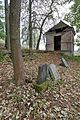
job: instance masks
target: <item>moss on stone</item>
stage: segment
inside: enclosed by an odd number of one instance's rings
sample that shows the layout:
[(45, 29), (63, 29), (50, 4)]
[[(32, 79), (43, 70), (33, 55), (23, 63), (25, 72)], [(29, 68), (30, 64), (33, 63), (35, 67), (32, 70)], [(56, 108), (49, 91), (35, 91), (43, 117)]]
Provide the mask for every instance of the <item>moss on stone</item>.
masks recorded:
[(33, 86), (34, 89), (39, 93), (45, 92), (48, 88), (50, 84), (50, 80), (47, 80), (41, 84), (34, 83)]

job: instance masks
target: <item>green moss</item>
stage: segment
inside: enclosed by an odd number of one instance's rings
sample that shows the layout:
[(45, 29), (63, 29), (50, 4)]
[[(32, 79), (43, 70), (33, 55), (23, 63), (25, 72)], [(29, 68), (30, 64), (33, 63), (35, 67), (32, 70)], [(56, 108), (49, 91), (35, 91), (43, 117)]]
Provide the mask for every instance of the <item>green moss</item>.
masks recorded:
[(39, 85), (39, 84), (34, 83), (33, 86), (33, 87), (38, 93), (45, 92), (48, 88), (50, 84), (50, 80), (46, 80), (45, 82)]

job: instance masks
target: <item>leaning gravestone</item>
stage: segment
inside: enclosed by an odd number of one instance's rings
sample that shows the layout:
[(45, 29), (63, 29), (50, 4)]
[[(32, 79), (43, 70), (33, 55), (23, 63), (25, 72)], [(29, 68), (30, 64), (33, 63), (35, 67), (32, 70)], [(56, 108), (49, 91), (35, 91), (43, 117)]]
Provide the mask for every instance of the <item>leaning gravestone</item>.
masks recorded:
[(50, 80), (56, 80), (56, 81), (61, 79), (56, 67), (54, 64), (46, 65), (48, 64), (42, 64), (44, 65), (40, 65), (38, 71), (38, 75), (36, 83), (35, 82), (34, 87), (37, 92), (41, 92), (46, 90), (48, 87), (50, 83)]
[(38, 84), (42, 84), (44, 82), (48, 80), (52, 80), (50, 79), (55, 80), (60, 80), (61, 79), (60, 74), (59, 74), (55, 64), (51, 64), (47, 65), (48, 64), (43, 64), (39, 66), (38, 75), (36, 83)]
[(50, 64), (48, 68), (49, 73), (52, 80), (60, 80), (61, 79), (60, 74), (59, 74), (55, 64)]
[(69, 66), (66, 60), (62, 57), (61, 60), (62, 64), (61, 62), (61, 65), (67, 68), (68, 66), (69, 68)]

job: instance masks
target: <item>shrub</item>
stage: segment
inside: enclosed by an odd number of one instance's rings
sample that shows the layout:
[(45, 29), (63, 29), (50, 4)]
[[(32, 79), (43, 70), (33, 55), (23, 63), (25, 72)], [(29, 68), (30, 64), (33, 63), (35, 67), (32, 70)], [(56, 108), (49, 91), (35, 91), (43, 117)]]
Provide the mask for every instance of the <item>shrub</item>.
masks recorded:
[(1, 51), (0, 53), (0, 62), (4, 61), (5, 57), (5, 56)]

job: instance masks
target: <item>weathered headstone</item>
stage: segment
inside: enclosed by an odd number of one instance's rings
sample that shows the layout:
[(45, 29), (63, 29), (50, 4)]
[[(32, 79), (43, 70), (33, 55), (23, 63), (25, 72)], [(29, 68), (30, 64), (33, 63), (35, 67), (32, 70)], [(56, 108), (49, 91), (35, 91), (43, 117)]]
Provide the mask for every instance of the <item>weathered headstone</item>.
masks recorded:
[(69, 67), (68, 63), (62, 56), (61, 61), (62, 62), (61, 65), (67, 68), (68, 67)]
[(38, 71), (38, 75), (36, 83), (39, 84), (41, 84), (47, 80), (47, 64), (42, 64), (41, 66), (40, 64)]
[(55, 64), (51, 64), (47, 65), (48, 64), (42, 64), (41, 66), (40, 64), (38, 71), (38, 75), (36, 83), (39, 84), (41, 84), (48, 80), (52, 80), (50, 79), (55, 80), (60, 80), (61, 79), (60, 74), (59, 74)]
[(52, 64), (48, 65), (46, 64), (42, 64), (41, 66), (40, 64), (38, 71), (38, 75), (36, 83), (35, 82), (34, 87), (36, 91), (41, 93), (41, 92), (46, 90), (50, 84), (51, 81), (49, 80), (55, 80), (55, 82), (58, 80), (62, 79), (61, 78), (57, 70), (56, 65)]
[(61, 79), (60, 74), (59, 74), (57, 69), (56, 66), (57, 65), (51, 64), (50, 64), (48, 68), (49, 73), (52, 80), (60, 80)]

